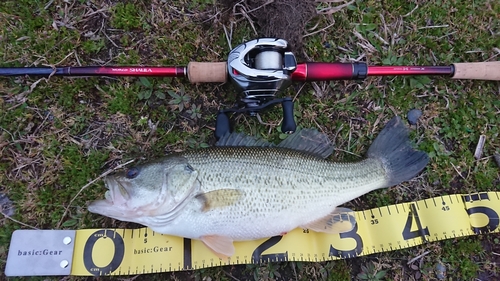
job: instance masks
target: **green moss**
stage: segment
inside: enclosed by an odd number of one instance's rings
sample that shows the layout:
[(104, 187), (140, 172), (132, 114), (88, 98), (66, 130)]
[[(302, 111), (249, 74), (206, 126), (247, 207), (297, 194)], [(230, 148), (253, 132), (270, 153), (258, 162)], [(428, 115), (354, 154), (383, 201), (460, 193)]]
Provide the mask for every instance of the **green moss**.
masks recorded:
[(446, 263), (448, 271), (447, 276), (456, 280), (470, 280), (477, 276), (480, 269), (478, 262), (482, 260), (482, 256), (485, 255), (484, 249), (479, 240), (465, 238), (465, 239), (448, 240), (443, 242), (442, 255), (442, 262)]
[(123, 29), (128, 31), (134, 29), (141, 27), (141, 19), (138, 13), (138, 10), (136, 5), (132, 3), (118, 3), (113, 6), (112, 11), (111, 25), (115, 28)]

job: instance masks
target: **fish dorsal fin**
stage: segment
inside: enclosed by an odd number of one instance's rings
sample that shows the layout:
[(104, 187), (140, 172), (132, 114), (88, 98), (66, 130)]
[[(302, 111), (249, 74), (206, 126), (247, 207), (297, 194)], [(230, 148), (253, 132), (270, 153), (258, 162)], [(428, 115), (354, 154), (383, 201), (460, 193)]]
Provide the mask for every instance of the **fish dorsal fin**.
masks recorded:
[(287, 148), (304, 152), (311, 154), (318, 157), (325, 158), (331, 155), (334, 149), (328, 137), (324, 134), (314, 129), (302, 129), (297, 131), (293, 134), (289, 136), (278, 145), (278, 147)]
[[(304, 152), (321, 158), (326, 158), (332, 154), (334, 149), (330, 140), (326, 135), (314, 129), (301, 129), (292, 134), (280, 143), (277, 147), (286, 148)], [(216, 146), (235, 146), (258, 147), (275, 147), (277, 146), (257, 137), (246, 135), (242, 133), (231, 133), (223, 136), (216, 144)]]
[(354, 211), (346, 208), (337, 207), (332, 213), (323, 218), (314, 221), (300, 227), (318, 232), (322, 232), (324, 233), (335, 234), (342, 233), (350, 231), (355, 227), (356, 221), (354, 215)]
[(220, 189), (198, 194), (195, 198), (201, 201), (203, 205), (202, 211), (205, 212), (217, 208), (229, 206), (234, 204), (240, 200), (243, 195), (243, 191), (238, 189)]
[(200, 237), (200, 240), (210, 249), (214, 252), (216, 256), (222, 259), (226, 259), (231, 256), (235, 254), (235, 249), (233, 244), (233, 240), (229, 237), (217, 235), (206, 235)]
[(217, 140), (216, 146), (236, 146), (259, 147), (270, 147), (275, 146), (275, 145), (264, 140), (256, 137), (251, 136), (241, 133), (229, 133), (221, 137), (218, 142)]

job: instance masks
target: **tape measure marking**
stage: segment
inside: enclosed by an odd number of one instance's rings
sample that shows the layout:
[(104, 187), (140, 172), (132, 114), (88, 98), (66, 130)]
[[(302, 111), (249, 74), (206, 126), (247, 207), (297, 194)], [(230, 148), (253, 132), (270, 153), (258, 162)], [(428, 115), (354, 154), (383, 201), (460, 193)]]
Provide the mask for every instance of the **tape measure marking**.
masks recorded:
[[(76, 230), (71, 268), (71, 275), (89, 276), (134, 274), (177, 271), (204, 268), (213, 266), (285, 261), (329, 261), (412, 247), (422, 244), (456, 237), (499, 232), (500, 192), (482, 192), (484, 193), (446, 195), (407, 203), (403, 203), (354, 212), (358, 223), (351, 231), (334, 235), (314, 232), (307, 229), (296, 229), (284, 236), (277, 236), (253, 241), (235, 242), (235, 255), (227, 260), (219, 260), (201, 241), (156, 233), (148, 228), (132, 229), (88, 229)], [(9, 251), (10, 256), (23, 249), (22, 245)], [(56, 232), (63, 230), (52, 230)]]

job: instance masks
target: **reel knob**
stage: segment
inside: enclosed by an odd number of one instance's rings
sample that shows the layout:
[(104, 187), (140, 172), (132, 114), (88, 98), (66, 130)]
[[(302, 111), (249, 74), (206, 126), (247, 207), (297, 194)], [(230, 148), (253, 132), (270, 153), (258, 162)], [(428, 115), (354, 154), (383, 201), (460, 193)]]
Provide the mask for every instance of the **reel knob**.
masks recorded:
[(217, 140), (218, 140), (226, 134), (231, 132), (230, 120), (228, 114), (222, 111), (219, 111), (219, 112), (216, 119), (215, 136)]
[(283, 120), (281, 128), (282, 132), (288, 134), (294, 133), (296, 130), (296, 124), (294, 118), (294, 104), (292, 98), (288, 97), (283, 99), (282, 104), (283, 116)]

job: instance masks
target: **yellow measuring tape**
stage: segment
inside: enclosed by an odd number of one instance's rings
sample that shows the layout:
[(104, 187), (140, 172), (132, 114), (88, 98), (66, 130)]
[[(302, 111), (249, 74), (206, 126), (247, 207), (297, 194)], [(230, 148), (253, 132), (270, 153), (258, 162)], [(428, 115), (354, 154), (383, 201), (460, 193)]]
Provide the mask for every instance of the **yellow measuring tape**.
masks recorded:
[(411, 247), (424, 243), (469, 235), (499, 232), (500, 192), (487, 192), (467, 195), (458, 194), (442, 196), (409, 203), (404, 203), (356, 212), (357, 225), (352, 231), (336, 235), (312, 232), (305, 229), (297, 229), (285, 235), (253, 241), (235, 242), (236, 254), (226, 260), (219, 259), (200, 241), (155, 233), (148, 228), (132, 229), (95, 229), (77, 230), (71, 275), (91, 276), (96, 275), (123, 275), (177, 271), (233, 264), (246, 264), (265, 261), (297, 261), (316, 262), (348, 258)]

